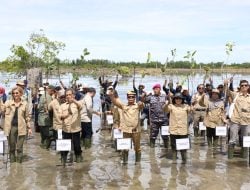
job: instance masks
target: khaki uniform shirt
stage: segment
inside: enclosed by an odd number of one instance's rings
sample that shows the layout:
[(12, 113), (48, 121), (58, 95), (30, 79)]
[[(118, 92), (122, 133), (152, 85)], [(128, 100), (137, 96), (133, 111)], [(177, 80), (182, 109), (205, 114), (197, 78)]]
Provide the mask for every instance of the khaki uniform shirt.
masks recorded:
[[(195, 94), (194, 94), (192, 98), (191, 103), (194, 103), (196, 100), (196, 102), (193, 106), (194, 111), (197, 109), (205, 109), (205, 108), (199, 105), (199, 102), (202, 96), (202, 94), (197, 93)], [(208, 99), (207, 95), (204, 97)]]
[(210, 100), (204, 99), (203, 103), (201, 100), (199, 103), (200, 105), (205, 107), (207, 111), (204, 119), (204, 125), (207, 127), (212, 128), (216, 128), (214, 127), (219, 126), (223, 125), (223, 119), (225, 119), (224, 101), (220, 99), (216, 101), (212, 101), (210, 98)]
[(49, 111), (53, 111), (53, 128), (54, 130), (61, 129), (62, 127), (62, 122), (61, 118), (62, 112), (60, 104), (58, 100), (59, 99), (53, 99), (50, 103), (48, 107)]
[(67, 133), (75, 133), (81, 131), (81, 117), (80, 113), (81, 109), (82, 108), (78, 109), (76, 104), (74, 103), (69, 104), (67, 101), (65, 104), (64, 102), (61, 106), (62, 115), (67, 115), (68, 117), (63, 120), (62, 121), (62, 130)]
[[(30, 129), (30, 119), (29, 110), (29, 106), (27, 101), (21, 101), (20, 105), (18, 109), (18, 136), (26, 135), (27, 133), (27, 129)], [(16, 107), (15, 106), (14, 100), (8, 100), (1, 106), (2, 111), (5, 112), (4, 131), (6, 136), (9, 136), (10, 131), (12, 126), (11, 127), (12, 119), (13, 119)]]
[(111, 109), (113, 114), (113, 128), (119, 128), (120, 126), (120, 121), (119, 108), (117, 106), (113, 106)]
[[(231, 119), (231, 121), (237, 124), (244, 125), (250, 125), (250, 94), (248, 94), (245, 96), (241, 93), (239, 93), (237, 99), (235, 100), (235, 104), (233, 112)], [(234, 99), (236, 97), (237, 93), (233, 92), (230, 92), (230, 94), (233, 98)]]
[(170, 113), (169, 124), (169, 130), (170, 134), (175, 135), (187, 135), (188, 133), (188, 112), (190, 112), (190, 106), (183, 104), (179, 107), (172, 104), (170, 104), (166, 107), (165, 111)]
[(138, 105), (139, 104), (129, 105), (125, 105), (123, 104), (121, 109), (118, 109), (120, 118), (120, 128), (123, 132), (130, 133), (137, 132), (141, 132), (140, 121), (140, 109)]
[(90, 122), (92, 121), (93, 109), (93, 100), (91, 96), (87, 93), (81, 101), (80, 99), (81, 106), (82, 104), (81, 117), (81, 122)]

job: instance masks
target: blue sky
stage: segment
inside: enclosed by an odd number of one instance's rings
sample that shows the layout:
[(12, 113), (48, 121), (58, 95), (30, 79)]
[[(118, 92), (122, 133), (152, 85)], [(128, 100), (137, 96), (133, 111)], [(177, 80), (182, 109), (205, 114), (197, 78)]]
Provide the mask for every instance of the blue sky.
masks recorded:
[(47, 36), (52, 40), (57, 40), (66, 43), (66, 49), (58, 55), (62, 59), (71, 59), (80, 57), (83, 49), (87, 47), (91, 54), (87, 59), (107, 59), (115, 61), (146, 61), (147, 56), (147, 52), (151, 52), (152, 60), (157, 60), (165, 63), (166, 58), (171, 56), (170, 50), (176, 47), (177, 51), (176, 60), (182, 60), (187, 51), (197, 50), (197, 54), (195, 58), (198, 62), (226, 61), (225, 45), (228, 41), (236, 44), (228, 62), (250, 62), (250, 1), (246, 0), (145, 0), (70, 0), (2, 0), (0, 8), (0, 23), (1, 27), (0, 34), (0, 60), (4, 60), (10, 53), (10, 48), (12, 44), (17, 44), (24, 45), (31, 33), (44, 29)]

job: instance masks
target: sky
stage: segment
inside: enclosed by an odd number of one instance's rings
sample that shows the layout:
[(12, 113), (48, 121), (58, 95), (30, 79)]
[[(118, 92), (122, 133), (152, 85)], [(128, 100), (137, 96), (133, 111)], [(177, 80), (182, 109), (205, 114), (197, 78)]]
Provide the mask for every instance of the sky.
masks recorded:
[(11, 54), (10, 50), (11, 44), (23, 45), (27, 42), (31, 33), (40, 31), (38, 29), (43, 29), (47, 37), (52, 40), (63, 41), (66, 45), (66, 49), (59, 54), (59, 59), (73, 59), (80, 58), (84, 48), (88, 48), (90, 54), (86, 59), (106, 59), (114, 61), (133, 61), (146, 62), (147, 58), (147, 53), (150, 52), (152, 61), (159, 61), (164, 63), (168, 57), (171, 61), (171, 49), (177, 48), (175, 60), (184, 60), (187, 51), (192, 51), (197, 50), (195, 57), (195, 61), (207, 63), (227, 60), (225, 49), (226, 42), (234, 42), (235, 44), (233, 51), (229, 56), (228, 63), (235, 62), (250, 62), (250, 0), (129, 0), (25, 0), (1, 0), (0, 13), (0, 61), (4, 60)]

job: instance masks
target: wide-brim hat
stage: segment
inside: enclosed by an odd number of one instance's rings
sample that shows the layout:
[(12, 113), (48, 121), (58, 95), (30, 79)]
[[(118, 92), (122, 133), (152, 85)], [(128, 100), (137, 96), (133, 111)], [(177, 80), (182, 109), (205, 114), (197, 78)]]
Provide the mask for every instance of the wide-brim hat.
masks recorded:
[(127, 97), (129, 95), (135, 95), (137, 94), (133, 91), (128, 91), (127, 93)]
[(184, 99), (183, 95), (180, 93), (176, 93), (173, 98), (176, 99), (177, 98)]
[(25, 86), (25, 84), (23, 80), (18, 80), (20, 81), (17, 81), (16, 85)]
[(217, 89), (212, 89), (212, 93), (215, 93), (220, 94), (219, 90)]

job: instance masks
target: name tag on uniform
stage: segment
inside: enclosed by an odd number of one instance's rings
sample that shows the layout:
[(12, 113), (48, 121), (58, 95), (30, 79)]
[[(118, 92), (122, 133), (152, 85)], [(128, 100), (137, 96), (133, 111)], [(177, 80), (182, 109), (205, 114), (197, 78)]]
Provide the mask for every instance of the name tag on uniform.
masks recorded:
[(190, 149), (190, 145), (189, 138), (184, 138), (180, 139), (176, 139), (176, 149), (179, 150), (185, 150)]
[(121, 130), (117, 129), (113, 129), (114, 139), (118, 139), (123, 138), (123, 132)]
[(131, 138), (125, 138), (121, 139), (117, 139), (117, 150), (128, 150), (132, 148)]
[(199, 122), (199, 130), (202, 130), (200, 131), (205, 130), (206, 130), (206, 127), (203, 122)]
[(56, 140), (56, 150), (59, 151), (71, 151), (71, 139), (64, 139), (60, 140)]
[(227, 127), (225, 126), (217, 126), (216, 129), (216, 136), (227, 136)]
[(161, 135), (170, 135), (169, 130), (169, 126), (161, 126)]
[(59, 141), (61, 139), (63, 139), (62, 134), (62, 129), (58, 129), (57, 134), (58, 132), (58, 137)]
[(250, 136), (243, 136), (243, 147), (250, 147)]
[(107, 121), (108, 125), (114, 124), (113, 123), (113, 115), (107, 115)]
[(0, 141), (7, 141), (7, 137), (4, 135), (4, 131), (0, 131)]
[(0, 141), (0, 154), (4, 154), (5, 153), (4, 148), (4, 142), (2, 141)]

